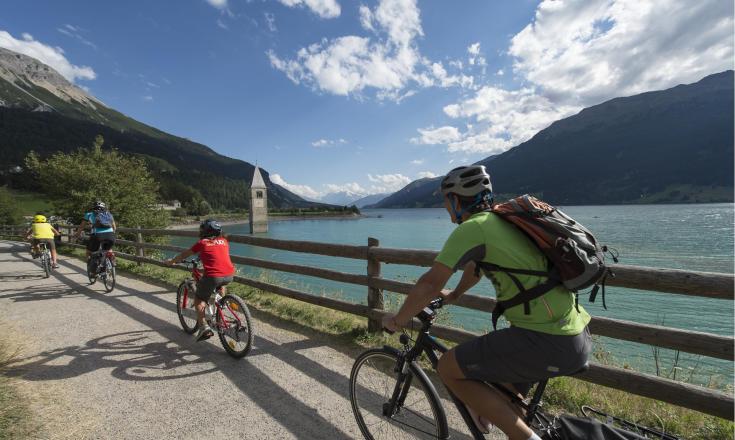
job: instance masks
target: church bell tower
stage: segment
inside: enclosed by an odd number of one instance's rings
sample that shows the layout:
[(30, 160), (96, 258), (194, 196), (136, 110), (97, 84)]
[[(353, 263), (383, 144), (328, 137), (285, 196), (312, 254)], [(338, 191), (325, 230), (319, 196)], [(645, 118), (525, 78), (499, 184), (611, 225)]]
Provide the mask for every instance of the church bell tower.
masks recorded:
[(251, 234), (256, 233), (264, 233), (268, 232), (268, 220), (267, 189), (260, 172), (259, 167), (255, 167), (249, 194), (249, 221)]

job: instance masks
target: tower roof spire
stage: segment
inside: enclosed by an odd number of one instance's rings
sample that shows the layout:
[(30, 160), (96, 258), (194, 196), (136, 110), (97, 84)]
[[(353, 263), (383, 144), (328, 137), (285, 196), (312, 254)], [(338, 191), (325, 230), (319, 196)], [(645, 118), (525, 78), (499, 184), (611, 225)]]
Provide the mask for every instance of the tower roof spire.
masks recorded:
[(251, 188), (267, 189), (263, 179), (258, 166), (256, 165), (254, 169), (253, 178), (252, 177)]

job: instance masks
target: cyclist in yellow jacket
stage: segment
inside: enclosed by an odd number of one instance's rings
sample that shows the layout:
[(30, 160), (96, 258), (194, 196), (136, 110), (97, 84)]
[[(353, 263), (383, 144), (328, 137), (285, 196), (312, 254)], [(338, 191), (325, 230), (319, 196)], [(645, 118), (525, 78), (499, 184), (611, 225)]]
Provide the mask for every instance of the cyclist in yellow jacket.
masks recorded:
[(26, 233), (27, 237), (31, 239), (32, 250), (32, 254), (35, 259), (39, 256), (39, 243), (42, 242), (46, 243), (51, 252), (52, 268), (58, 268), (56, 251), (54, 237), (57, 235), (61, 235), (49, 222), (48, 224), (46, 217), (40, 214), (35, 215), (31, 226)]

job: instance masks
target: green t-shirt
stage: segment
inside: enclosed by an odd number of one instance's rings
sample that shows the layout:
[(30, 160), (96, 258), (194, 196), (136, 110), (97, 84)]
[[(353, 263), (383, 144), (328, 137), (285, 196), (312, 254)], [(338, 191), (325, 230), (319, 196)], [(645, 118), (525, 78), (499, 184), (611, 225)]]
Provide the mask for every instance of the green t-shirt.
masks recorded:
[[(548, 260), (531, 240), (527, 237), (515, 226), (490, 212), (482, 212), (474, 215), (457, 227), (450, 236), (435, 261), (445, 265), (455, 271), (463, 268), (469, 261), (482, 261), (508, 268), (543, 271), (548, 271)], [(590, 315), (580, 306), (577, 312), (574, 294), (563, 286), (559, 285), (540, 297), (530, 301), (530, 314), (524, 314), (523, 304), (507, 309), (503, 315), (513, 326), (555, 335), (575, 335), (581, 333), (590, 320)], [(507, 274), (494, 271), (486, 273), (494, 285), (499, 300), (507, 300), (518, 294), (518, 288)], [(513, 274), (527, 290), (546, 281), (546, 277), (517, 274)]]

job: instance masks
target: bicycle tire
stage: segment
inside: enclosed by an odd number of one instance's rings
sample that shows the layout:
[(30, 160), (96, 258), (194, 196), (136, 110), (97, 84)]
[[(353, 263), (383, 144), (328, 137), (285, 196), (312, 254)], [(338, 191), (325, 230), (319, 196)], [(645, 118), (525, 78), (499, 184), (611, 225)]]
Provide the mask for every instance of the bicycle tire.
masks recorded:
[(115, 287), (116, 283), (116, 270), (114, 265), (109, 258), (105, 258), (104, 263), (105, 266), (104, 271), (105, 269), (103, 280), (104, 287), (106, 292), (109, 293), (113, 291)]
[(96, 282), (97, 278), (97, 266), (96, 257), (93, 255), (88, 259), (87, 264), (87, 272), (88, 278), (90, 282), (90, 285), (92, 285)]
[[(192, 334), (196, 332), (199, 326), (197, 320), (193, 318), (183, 315), (182, 310), (188, 309), (196, 313), (194, 306), (194, 290), (189, 289), (186, 296), (186, 304), (182, 304), (185, 289), (188, 289), (190, 285), (194, 285), (188, 280), (181, 282), (177, 290), (176, 304), (178, 317), (183, 330), (188, 334)], [(193, 320), (193, 324), (192, 326), (191, 320)]]
[[(389, 347), (373, 349), (363, 352), (355, 361), (350, 376), (350, 399), (353, 413), (362, 434), (368, 440), (375, 440), (391, 438), (445, 439), (449, 436), (446, 415), (433, 385), (422, 370), (414, 363), (409, 364), (406, 370), (409, 388), (401, 408), (390, 417), (385, 414), (394, 390), (399, 379), (396, 371), (399, 361), (399, 352)], [(374, 403), (368, 401), (372, 399)]]
[(41, 256), (41, 263), (43, 267), (44, 271), (44, 278), (49, 278), (51, 274), (51, 270), (50, 257), (48, 254), (48, 251), (44, 251)]
[[(233, 338), (226, 330), (221, 327), (221, 315), (217, 314), (217, 324), (220, 342), (227, 353), (234, 358), (241, 358), (247, 355), (252, 347), (254, 335), (252, 319), (251, 315), (247, 306), (241, 298), (234, 295), (225, 295), (222, 300), (222, 312), (229, 326), (234, 326), (235, 330), (235, 337)], [(234, 317), (228, 318), (232, 313), (236, 313), (240, 323)]]

